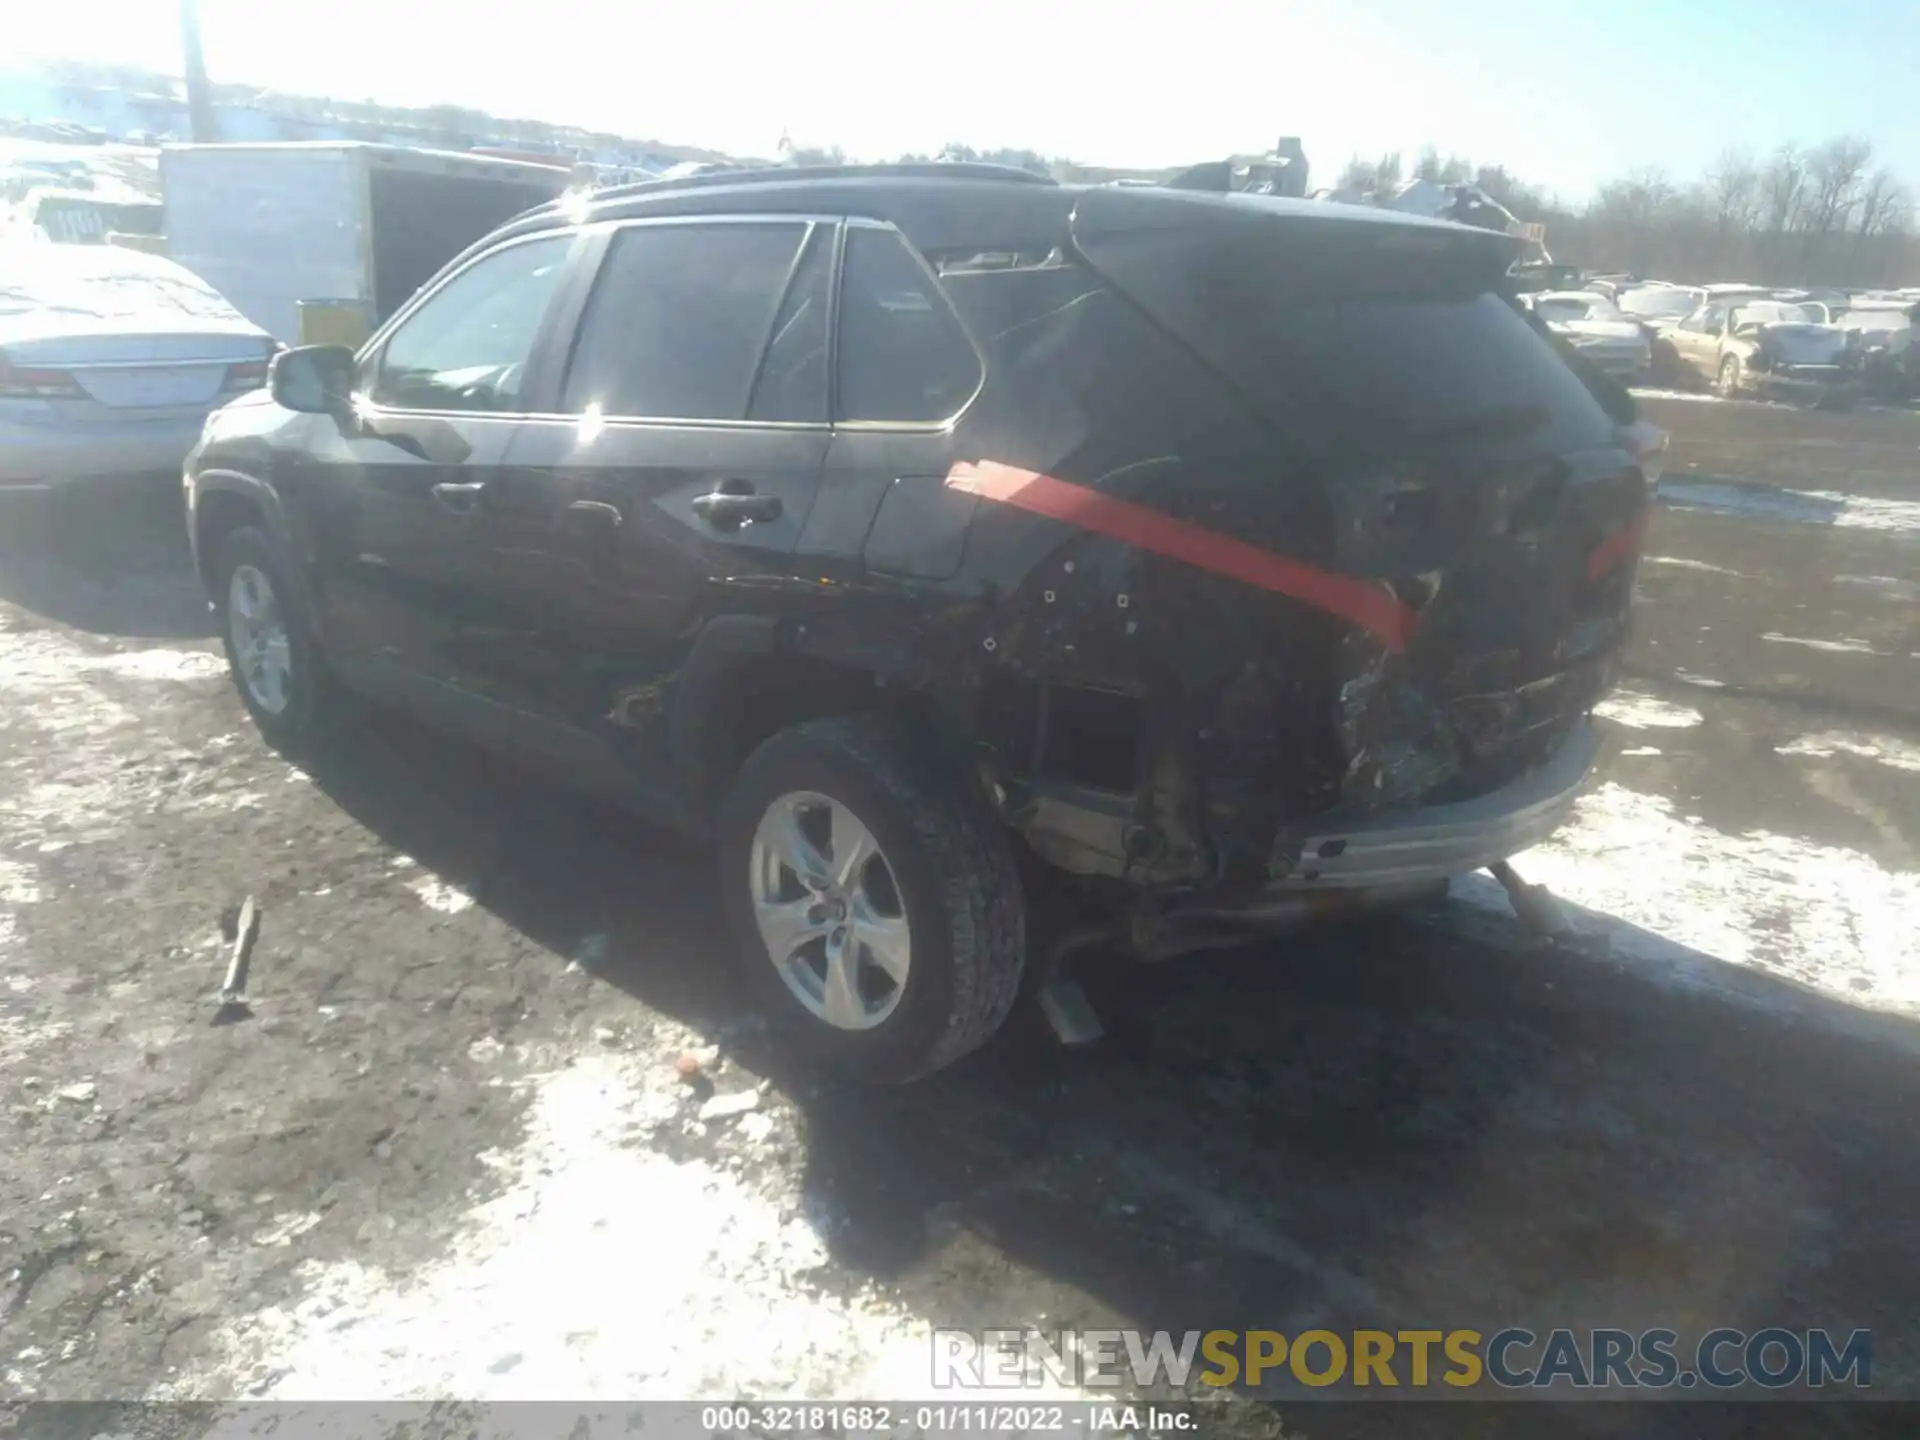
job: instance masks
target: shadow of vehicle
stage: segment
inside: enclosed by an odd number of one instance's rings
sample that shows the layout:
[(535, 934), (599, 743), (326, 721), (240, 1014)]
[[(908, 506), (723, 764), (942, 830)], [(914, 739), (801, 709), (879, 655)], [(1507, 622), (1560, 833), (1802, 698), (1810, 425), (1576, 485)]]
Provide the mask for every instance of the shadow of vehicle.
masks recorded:
[(0, 514), (0, 598), (53, 621), (101, 634), (149, 638), (202, 638), (214, 634), (212, 615), (192, 569), (177, 478), (159, 475), (126, 482), (99, 482), (49, 495), (5, 497), (6, 507)]
[[(934, 1325), (1170, 1330), (1354, 1328), (1669, 1327), (1692, 1339), (1711, 1326), (1873, 1329), (1876, 1393), (1913, 1395), (1913, 1277), (1920, 1275), (1919, 1173), (1909, 1132), (1920, 1097), (1920, 1036), (1911, 1025), (1682, 951), (1683, 965), (1617, 962), (1650, 946), (1550, 948), (1521, 938), (1509, 920), (1453, 903), (1426, 915), (1385, 916), (1165, 968), (1087, 973), (1110, 1039), (1089, 1052), (1056, 1048), (1029, 1014), (961, 1066), (906, 1089), (865, 1089), (794, 1072), (740, 1016), (717, 920), (716, 883), (704, 856), (409, 723), (377, 715), (314, 765), (314, 780), (350, 814), (546, 949), (556, 968), (604, 935), (593, 973), (647, 1005), (722, 1037), (734, 1060), (770, 1076), (804, 1111), (806, 1187), (830, 1221), (828, 1289), (878, 1281)], [(1614, 1433), (1602, 1406), (1562, 1433)], [(1290, 1380), (1262, 1398), (1304, 1397)]]

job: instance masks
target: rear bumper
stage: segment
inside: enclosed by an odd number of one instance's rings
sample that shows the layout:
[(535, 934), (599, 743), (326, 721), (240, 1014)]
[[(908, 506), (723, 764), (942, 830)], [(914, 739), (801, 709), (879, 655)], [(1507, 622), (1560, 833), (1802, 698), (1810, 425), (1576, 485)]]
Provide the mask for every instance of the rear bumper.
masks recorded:
[(1576, 352), (1588, 363), (1613, 378), (1624, 381), (1637, 381), (1651, 368), (1652, 358), (1649, 348), (1600, 349), (1591, 347), (1583, 349), (1576, 347)]
[(1787, 366), (1764, 371), (1749, 371), (1746, 378), (1750, 386), (1758, 393), (1816, 397), (1847, 393), (1859, 387), (1858, 371), (1829, 366)]
[(1354, 817), (1348, 824), (1326, 816), (1282, 834), (1275, 847), (1270, 890), (1310, 893), (1419, 887), (1492, 864), (1546, 840), (1567, 819), (1596, 755), (1600, 738), (1591, 722), (1581, 722), (1545, 766), (1500, 789), (1464, 802)]
[(126, 423), (69, 430), (0, 421), (0, 491), (44, 491), (87, 478), (177, 472), (201, 436), (205, 416), (193, 416), (162, 421)]

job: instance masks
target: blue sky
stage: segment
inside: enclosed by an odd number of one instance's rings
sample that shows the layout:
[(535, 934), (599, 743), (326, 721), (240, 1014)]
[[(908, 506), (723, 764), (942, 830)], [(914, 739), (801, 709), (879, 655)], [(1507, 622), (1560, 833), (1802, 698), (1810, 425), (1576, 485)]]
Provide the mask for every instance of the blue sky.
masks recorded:
[[(862, 159), (936, 148), (946, 140), (1029, 147), (1094, 163), (1172, 164), (1267, 147), (1280, 133), (1300, 133), (1319, 177), (1329, 180), (1349, 154), (1435, 146), (1509, 169), (1578, 200), (1611, 175), (1655, 164), (1689, 177), (1729, 146), (1756, 151), (1851, 131), (1871, 138), (1882, 160), (1920, 188), (1920, 0), (1239, 0), (1135, 4), (985, 0), (940, 5), (899, 0), (691, 0), (658, 7), (619, 0), (322, 0), (202, 0), (206, 56), (216, 78), (398, 104), (447, 102), (738, 152), (770, 154), (784, 129), (800, 144), (839, 144)], [(11, 50), (178, 71), (174, 0), (13, 0), (6, 23)]]

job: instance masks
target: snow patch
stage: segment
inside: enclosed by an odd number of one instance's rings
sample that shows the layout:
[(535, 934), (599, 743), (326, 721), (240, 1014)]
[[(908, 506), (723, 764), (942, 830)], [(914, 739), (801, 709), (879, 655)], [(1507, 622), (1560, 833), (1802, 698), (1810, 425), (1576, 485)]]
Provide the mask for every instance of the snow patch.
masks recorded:
[(1898, 770), (1920, 773), (1920, 747), (1889, 737), (1874, 737), (1829, 731), (1805, 736), (1776, 748), (1776, 753), (1783, 755), (1828, 758), (1844, 754), (1877, 761)]
[(1703, 715), (1698, 710), (1669, 703), (1641, 692), (1621, 689), (1616, 691), (1607, 699), (1596, 706), (1593, 713), (1600, 718), (1631, 728), (1687, 728), (1703, 724)]
[(1727, 403), (1725, 397), (1709, 392), (1649, 387), (1632, 387), (1632, 394), (1639, 398), (1649, 398), (1713, 404)]
[(464, 891), (435, 880), (425, 880), (411, 887), (425, 905), (434, 910), (449, 914), (457, 914), (473, 906), (475, 902), (472, 896)]
[(1847, 495), (1829, 491), (1805, 491), (1713, 481), (1668, 480), (1663, 480), (1658, 492), (1659, 500), (1671, 506), (1791, 523), (1814, 524), (1887, 533), (1920, 536), (1920, 502)]
[(1671, 556), (1647, 556), (1644, 563), (1730, 576), (1738, 578), (1749, 578), (1742, 572), (1691, 558)]
[(1910, 601), (1920, 601), (1920, 583), (1887, 576), (1864, 576), (1843, 575), (1835, 577), (1835, 584), (1874, 589), (1895, 600)]
[(227, 664), (223, 656), (201, 651), (178, 651), (162, 649), (148, 649), (94, 657), (84, 663), (85, 668), (138, 679), (182, 681), (222, 678), (227, 674)]
[(1652, 964), (1682, 983), (1714, 985), (1715, 969), (1703, 957), (1805, 984), (1854, 1005), (1920, 1014), (1920, 874), (1886, 870), (1864, 853), (1760, 831), (1729, 835), (1676, 811), (1670, 802), (1608, 782), (1579, 800), (1574, 821), (1547, 843), (1516, 858), (1516, 867), (1526, 880), (1547, 885), (1557, 896), (1646, 933), (1603, 923), (1603, 931), (1616, 958)]
[(1880, 654), (1868, 642), (1853, 638), (1834, 640), (1790, 636), (1777, 632), (1767, 632), (1760, 638), (1769, 642), (1795, 645), (1831, 653), (1851, 653)]
[(757, 1183), (704, 1158), (679, 1163), (634, 1140), (635, 1133), (686, 1125), (690, 1092), (661, 1059), (697, 1042), (662, 1025), (646, 1059), (589, 1053), (566, 1068), (519, 1083), (529, 1102), (525, 1140), (514, 1153), (487, 1156), (504, 1189), (466, 1214), (444, 1257), (403, 1278), (352, 1260), (303, 1265), (304, 1299), (235, 1319), (214, 1341), (224, 1358), (216, 1372), (170, 1386), (177, 1398), (222, 1384), (275, 1401), (459, 1398), (469, 1400), (882, 1396), (931, 1398), (932, 1327), (865, 1292), (846, 1298), (818, 1291), (809, 1276), (828, 1262), (829, 1217), (813, 1213), (788, 1167), (767, 1166)]

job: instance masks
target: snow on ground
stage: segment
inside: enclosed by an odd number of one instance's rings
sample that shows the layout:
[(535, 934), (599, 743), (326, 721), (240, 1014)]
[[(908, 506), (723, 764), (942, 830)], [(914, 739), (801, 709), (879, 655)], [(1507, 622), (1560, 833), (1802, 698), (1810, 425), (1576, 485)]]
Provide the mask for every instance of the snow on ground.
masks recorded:
[(1920, 537), (1920, 502), (1847, 495), (1829, 491), (1799, 490), (1711, 481), (1680, 480), (1664, 477), (1658, 488), (1658, 500), (1671, 506), (1794, 523), (1814, 524)]
[(1689, 707), (1672, 704), (1642, 692), (1621, 687), (1595, 708), (1594, 713), (1597, 717), (1634, 729), (1659, 728), (1689, 728), (1703, 724), (1703, 713)]
[[(524, 1135), (509, 1149), (487, 1156), (500, 1188), (468, 1209), (439, 1258), (400, 1274), (350, 1260), (302, 1262), (297, 1301), (227, 1316), (211, 1343), (214, 1359), (171, 1385), (178, 1398), (229, 1390), (279, 1400), (767, 1397), (932, 1396), (930, 1325), (869, 1287), (841, 1294), (821, 1283), (837, 1218), (807, 1199), (796, 1157), (806, 1152), (798, 1114), (784, 1098), (719, 1080), (730, 1113), (707, 1114), (664, 1059), (702, 1044), (692, 1031), (658, 1020), (643, 1045), (531, 1056)], [(1562, 833), (1516, 860), (1521, 874), (1580, 908), (1578, 924), (1616, 959), (1672, 984), (1720, 988), (1742, 970), (1793, 980), (1852, 1004), (1920, 1015), (1920, 874), (1888, 869), (1860, 852), (1760, 830), (1731, 834), (1616, 780), (1586, 795)], [(64, 641), (17, 636), (0, 662), (0, 700), (73, 758), (60, 779), (31, 787), (0, 811), (11, 840), (44, 848), (113, 827), (136, 805), (241, 803), (251, 790), (190, 787), (158, 766), (116, 769), (116, 737), (143, 723), (131, 687), (212, 682), (220, 666), (208, 653), (154, 649), (118, 658), (84, 654)], [(1783, 755), (1865, 757), (1903, 771), (1920, 769), (1920, 751), (1888, 739), (1830, 731), (1782, 744)], [(1697, 727), (1699, 711), (1623, 690), (1598, 712), (1610, 722), (1641, 730)], [(249, 1234), (253, 1247), (288, 1247), (317, 1222), (312, 1211), (289, 1208)], [(17, 860), (0, 874), (0, 913), (36, 902), (39, 882), (31, 863)], [(423, 904), (451, 916), (473, 904), (469, 895), (424, 876), (413, 886)], [(53, 1031), (0, 1028), (0, 1062), (17, 1067)], [(1455, 886), (1463, 901), (1506, 908), (1497, 884), (1482, 874)], [(468, 1052), (475, 1060), (501, 1056), (506, 1047), (489, 1038)], [(211, 757), (233, 739), (215, 733), (198, 743)]]
[(1838, 640), (1789, 636), (1773, 630), (1763, 634), (1761, 638), (1768, 642), (1793, 645), (1833, 653), (1879, 654), (1869, 642), (1851, 637)]
[(1783, 755), (1829, 758), (1839, 753), (1874, 760), (1898, 770), (1920, 773), (1920, 746), (1890, 737), (1828, 731), (1801, 737), (1787, 744), (1776, 747), (1776, 753)]
[(1747, 578), (1742, 572), (1691, 558), (1672, 556), (1647, 556), (1643, 563), (1685, 569), (1698, 572), (1724, 575), (1740, 578)]
[(1635, 386), (1631, 389), (1635, 397), (1685, 401), (1713, 404), (1727, 404), (1726, 398), (1712, 392)]
[[(1740, 967), (1801, 983), (1851, 1004), (1920, 1014), (1920, 873), (1886, 870), (1866, 854), (1763, 831), (1727, 834), (1677, 810), (1671, 801), (1609, 782), (1580, 799), (1574, 819), (1548, 843), (1515, 858), (1517, 872), (1591, 914), (1579, 918), (1580, 928), (1605, 940), (1615, 958), (1638, 964), (1673, 982), (1714, 987), (1727, 979), (1724, 966)], [(1455, 884), (1455, 894), (1473, 905), (1505, 905), (1497, 884), (1484, 876)]]
[(468, 893), (439, 881), (428, 879), (411, 887), (427, 907), (450, 915), (460, 913), (474, 905), (473, 897)]
[[(305, 1266), (305, 1299), (235, 1320), (217, 1339), (221, 1372), (236, 1378), (241, 1393), (283, 1401), (456, 1398), (478, 1400), (888, 1397), (932, 1399), (932, 1327), (863, 1291), (848, 1298), (822, 1292), (811, 1279), (829, 1258), (823, 1236), (834, 1220), (808, 1207), (789, 1168), (741, 1163), (794, 1147), (793, 1113), (781, 1099), (749, 1090), (707, 1110), (736, 1112), (707, 1122), (690, 1117), (687, 1088), (660, 1056), (699, 1042), (693, 1034), (662, 1024), (646, 1057), (591, 1053), (523, 1082), (531, 1101), (524, 1142), (512, 1153), (484, 1157), (504, 1182), (498, 1195), (470, 1210), (445, 1255), (405, 1280), (350, 1261)], [(675, 1160), (656, 1148), (671, 1132), (702, 1137), (712, 1129), (721, 1153)], [(174, 1392), (190, 1396), (205, 1377), (186, 1377)]]
[(1920, 583), (1893, 577), (1875, 575), (1871, 576), (1840, 575), (1835, 577), (1835, 583), (1845, 585), (1876, 590), (1887, 599), (1907, 602), (1920, 601)]

